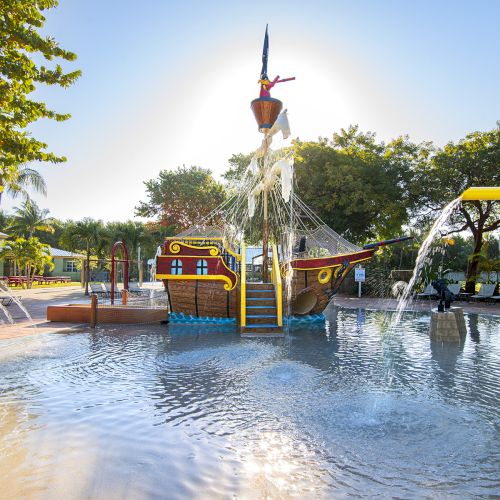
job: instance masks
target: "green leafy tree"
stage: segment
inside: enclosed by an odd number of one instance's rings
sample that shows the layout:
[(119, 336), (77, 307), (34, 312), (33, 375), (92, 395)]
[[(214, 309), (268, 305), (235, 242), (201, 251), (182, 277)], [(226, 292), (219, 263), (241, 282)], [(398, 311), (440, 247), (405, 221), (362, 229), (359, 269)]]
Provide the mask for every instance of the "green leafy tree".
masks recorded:
[(146, 189), (149, 200), (141, 203), (136, 208), (136, 215), (147, 217), (155, 217), (162, 226), (171, 228), (176, 231), (188, 228), (201, 219), (224, 201), (226, 194), (223, 185), (214, 180), (210, 170), (194, 166), (188, 168), (184, 166), (174, 171), (162, 170), (159, 175), (158, 179), (152, 179), (145, 182)]
[(411, 209), (412, 200), (409, 195), (408, 186), (412, 177), (412, 168), (422, 155), (423, 146), (413, 144), (405, 137), (399, 138), (386, 145), (375, 140), (375, 133), (361, 133), (357, 126), (351, 126), (346, 130), (342, 129), (331, 141), (323, 138), (316, 142), (295, 142), (295, 168), (298, 195), (331, 227), (348, 238), (363, 242), (370, 239), (396, 236), (408, 220)]
[(62, 248), (60, 240), (63, 233), (65, 229), (69, 222), (64, 222), (58, 219), (52, 218), (50, 221), (50, 225), (52, 228), (52, 232), (41, 232), (35, 231), (35, 235), (40, 238), (41, 241), (46, 244), (53, 248)]
[(43, 232), (50, 233), (55, 232), (52, 223), (52, 218), (48, 217), (49, 209), (40, 209), (34, 201), (27, 200), (19, 207), (15, 208), (14, 214), (12, 217), (9, 230), (19, 236), (26, 236), (29, 238), (33, 236), (35, 232)]
[(90, 274), (90, 262), (93, 253), (97, 253), (96, 250), (100, 248), (102, 244), (106, 242), (104, 238), (104, 229), (102, 221), (86, 218), (81, 221), (74, 222), (70, 222), (61, 236), (61, 242), (65, 246), (73, 251), (84, 251), (86, 256), (86, 260), (84, 277), (85, 281), (85, 295), (89, 294), (88, 289)]
[(41, 174), (37, 171), (26, 166), (17, 166), (19, 167), (10, 169), (10, 175), (4, 176), (0, 180), (0, 204), (1, 202), (3, 193), (5, 192), (15, 199), (19, 195), (23, 195), (25, 199), (29, 199), (27, 188), (31, 188), (45, 196), (47, 192), (46, 184)]
[[(473, 186), (500, 186), (500, 128), (491, 131), (471, 133), (457, 143), (450, 142), (442, 149), (437, 151), (428, 162), (420, 164), (416, 171), (413, 192), (420, 201), (420, 206), (424, 209), (420, 216), (425, 217), (430, 213), (434, 215), (466, 189)], [(474, 292), (481, 252), (486, 235), (500, 228), (500, 204), (496, 201), (468, 201), (462, 203), (456, 215), (451, 218), (448, 234), (468, 230), (472, 233), (474, 244), (472, 255), (467, 267), (466, 291), (470, 293)]]
[(227, 182), (229, 187), (233, 188), (237, 187), (243, 177), (245, 172), (253, 156), (253, 152), (248, 154), (233, 154), (228, 161), (229, 167), (223, 175), (224, 180)]
[(0, 209), (0, 231), (6, 233), (8, 229), (7, 229), (10, 224), (11, 220), (11, 216), (4, 211)]
[(49, 62), (58, 59), (72, 61), (76, 59), (76, 55), (59, 47), (54, 38), (41, 35), (39, 31), (43, 28), (45, 22), (44, 11), (57, 7), (57, 0), (3, 0), (0, 4), (0, 191), (6, 186), (14, 187), (19, 180), (18, 168), (21, 164), (33, 161), (47, 161), (55, 163), (65, 161), (65, 157), (46, 151), (47, 144), (31, 136), (27, 129), (29, 125), (38, 120), (44, 118), (62, 121), (69, 119), (70, 114), (61, 114), (48, 108), (45, 103), (31, 99), (30, 95), (34, 92), (39, 84), (56, 85), (65, 88), (71, 85), (80, 75), (80, 71), (64, 72), (62, 67), (57, 63), (51, 67), (34, 62), (42, 58)]
[(42, 273), (46, 266), (53, 270), (52, 258), (50, 255), (50, 247), (42, 243), (35, 237), (31, 237), (27, 239), (21, 237), (14, 240), (6, 240), (3, 247), (0, 251), (0, 258), (8, 258), (13, 260), (17, 268), (21, 270), (26, 278), (26, 283), (22, 283), (23, 289), (26, 285), (28, 289), (32, 287), (33, 279), (36, 273)]

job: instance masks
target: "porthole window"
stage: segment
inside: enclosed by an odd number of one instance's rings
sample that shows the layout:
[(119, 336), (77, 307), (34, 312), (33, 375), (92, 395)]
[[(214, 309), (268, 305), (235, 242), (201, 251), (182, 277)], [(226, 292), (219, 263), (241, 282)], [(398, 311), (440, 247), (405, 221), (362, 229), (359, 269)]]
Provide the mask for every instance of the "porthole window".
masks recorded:
[(174, 275), (182, 275), (182, 262), (180, 259), (176, 259), (172, 261), (171, 268), (171, 274)]
[(197, 275), (207, 275), (208, 273), (208, 268), (207, 261), (203, 259), (201, 259), (197, 261), (197, 264), (196, 269)]

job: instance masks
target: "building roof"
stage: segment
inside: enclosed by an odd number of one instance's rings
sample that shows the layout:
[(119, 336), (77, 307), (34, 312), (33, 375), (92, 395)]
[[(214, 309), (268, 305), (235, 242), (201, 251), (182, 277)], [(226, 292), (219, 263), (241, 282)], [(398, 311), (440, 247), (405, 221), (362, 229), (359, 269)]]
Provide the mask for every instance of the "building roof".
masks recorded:
[(75, 253), (61, 249), (60, 249), (52, 247), (50, 249), (50, 254), (54, 257), (67, 257), (80, 258), (84, 258), (85, 256), (84, 255)]

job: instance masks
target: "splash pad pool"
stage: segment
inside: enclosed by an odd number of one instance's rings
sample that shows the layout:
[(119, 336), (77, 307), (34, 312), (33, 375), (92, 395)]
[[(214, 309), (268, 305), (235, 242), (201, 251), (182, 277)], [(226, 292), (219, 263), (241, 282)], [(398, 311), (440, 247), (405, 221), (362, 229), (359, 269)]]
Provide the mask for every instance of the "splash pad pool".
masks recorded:
[(293, 329), (286, 339), (245, 340), (232, 331), (204, 333), (191, 325), (177, 332), (170, 327), (109, 327), (90, 333), (68, 335), (46, 334), (1, 343), (0, 353), (0, 471), (4, 497), (69, 498), (96, 497), (171, 498), (232, 496), (321, 498), (350, 495), (416, 497), (498, 495), (500, 382), (497, 376), (500, 362), (500, 319), (490, 316), (467, 315), (468, 336), (464, 345), (444, 347), (428, 340), (429, 314), (403, 316), (399, 330), (388, 336), (384, 312), (327, 308), (325, 325)]

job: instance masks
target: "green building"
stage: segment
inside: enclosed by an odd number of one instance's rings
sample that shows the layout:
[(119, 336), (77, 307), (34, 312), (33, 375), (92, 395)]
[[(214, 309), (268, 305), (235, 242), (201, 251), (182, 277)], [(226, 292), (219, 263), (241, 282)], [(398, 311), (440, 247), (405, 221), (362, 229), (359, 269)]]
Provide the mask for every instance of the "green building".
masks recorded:
[[(48, 276), (70, 276), (72, 281), (81, 281), (81, 262), (86, 256), (57, 248), (50, 248), (50, 253), (53, 259), (54, 268), (51, 272), (43, 273)], [(11, 275), (13, 266), (11, 262), (0, 259), (0, 277), (3, 277)], [(3, 245), (5, 240), (9, 238), (7, 234), (0, 232), (0, 249)]]
[(84, 255), (75, 253), (68, 251), (51, 247), (50, 251), (53, 259), (54, 269), (48, 274), (52, 276), (70, 276), (73, 281), (81, 281), (81, 262), (85, 257)]

